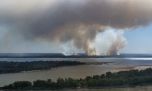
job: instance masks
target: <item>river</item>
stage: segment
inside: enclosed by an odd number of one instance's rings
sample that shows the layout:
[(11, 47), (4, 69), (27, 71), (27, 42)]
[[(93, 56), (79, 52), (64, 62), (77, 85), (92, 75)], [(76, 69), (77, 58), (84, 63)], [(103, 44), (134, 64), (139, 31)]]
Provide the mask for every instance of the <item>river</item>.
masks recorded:
[[(52, 60), (56, 61), (67, 60), (89, 62), (112, 62), (108, 64), (106, 64), (100, 65), (102, 64), (96, 65), (98, 64), (92, 65), (83, 65), (64, 67), (54, 68), (50, 70), (33, 71), (17, 73), (3, 74), (0, 75), (0, 86), (8, 85), (9, 84), (14, 82), (15, 81), (24, 81), (24, 80), (28, 81), (32, 81), (40, 79), (43, 80), (50, 79), (50, 78), (55, 81), (56, 79), (60, 77), (61, 78), (65, 78), (69, 77), (74, 78), (84, 78), (87, 76), (100, 75), (110, 71), (113, 72), (115, 72), (123, 70), (138, 69), (142, 69), (147, 67), (147, 68), (152, 66), (152, 59), (148, 58), (140, 58), (142, 59), (134, 58), (130, 59), (126, 58), (101, 58), (93, 59), (95, 58), (85, 59), (51, 59), (45, 58), (47, 59), (37, 58), (31, 58), (25, 59), (21, 58), (13, 59), (9, 59), (5, 58), (7, 59), (0, 59), (2, 61), (41, 61), (39, 60), (46, 61)], [(136, 88), (126, 88), (131, 90), (124, 90), (120, 88), (118, 89), (120, 90), (115, 89), (117, 90), (106, 89), (108, 90), (94, 90), (97, 91), (136, 91), (131, 89), (138, 89)], [(71, 90), (74, 91), (89, 91), (87, 90)], [(136, 90), (139, 91), (151, 91), (149, 90)], [(91, 91), (95, 91), (93, 90), (88, 90)]]

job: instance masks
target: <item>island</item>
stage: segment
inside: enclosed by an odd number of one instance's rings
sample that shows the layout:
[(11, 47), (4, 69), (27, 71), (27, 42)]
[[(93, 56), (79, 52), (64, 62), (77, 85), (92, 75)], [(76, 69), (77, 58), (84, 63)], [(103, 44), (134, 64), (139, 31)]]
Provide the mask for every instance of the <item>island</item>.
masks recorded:
[(37, 61), (21, 62), (12, 62), (4, 61), (0, 61), (0, 74), (11, 73), (16, 73), (26, 71), (41, 70), (46, 70), (58, 67), (69, 66), (83, 65), (85, 64), (84, 62), (74, 61)]

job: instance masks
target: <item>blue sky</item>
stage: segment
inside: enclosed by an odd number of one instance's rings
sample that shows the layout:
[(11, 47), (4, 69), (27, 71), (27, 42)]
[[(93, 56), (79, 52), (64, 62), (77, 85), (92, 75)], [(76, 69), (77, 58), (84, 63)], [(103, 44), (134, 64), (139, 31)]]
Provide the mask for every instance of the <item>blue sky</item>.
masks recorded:
[(126, 31), (124, 36), (126, 37), (128, 43), (127, 44), (123, 51), (123, 52), (128, 53), (151, 53), (152, 55), (152, 24), (144, 27), (142, 27), (135, 29), (131, 29), (133, 30)]

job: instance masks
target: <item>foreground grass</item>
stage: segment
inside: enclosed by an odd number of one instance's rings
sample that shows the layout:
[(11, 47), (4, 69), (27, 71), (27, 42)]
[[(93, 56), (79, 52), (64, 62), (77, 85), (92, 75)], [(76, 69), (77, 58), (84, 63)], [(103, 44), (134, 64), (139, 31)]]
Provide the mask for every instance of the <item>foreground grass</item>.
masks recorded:
[(0, 88), (3, 89), (9, 89), (14, 90), (12, 89), (29, 90), (45, 90), (49, 89), (52, 90), (57, 89), (74, 88), (72, 89), (79, 88), (96, 88), (113, 87), (126, 87), (133, 86), (148, 85), (152, 85), (152, 69), (150, 68), (148, 69), (138, 71), (140, 70), (137, 70), (123, 71), (115, 73), (107, 72), (106, 74), (100, 75), (96, 75), (91, 77), (89, 76), (84, 79), (74, 79), (70, 78), (64, 79), (60, 78), (55, 82), (54, 83), (51, 79), (45, 80), (39, 80), (31, 82), (27, 81), (21, 81), (15, 82), (9, 85)]

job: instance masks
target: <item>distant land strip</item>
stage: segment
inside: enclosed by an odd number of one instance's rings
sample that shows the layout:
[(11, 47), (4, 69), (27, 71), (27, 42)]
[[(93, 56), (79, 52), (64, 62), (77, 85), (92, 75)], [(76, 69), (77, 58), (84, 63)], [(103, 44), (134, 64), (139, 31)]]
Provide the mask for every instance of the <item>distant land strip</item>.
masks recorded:
[(92, 55), (92, 56), (82, 53), (77, 54), (73, 55), (65, 55), (61, 53), (0, 53), (0, 58), (152, 58), (152, 54), (127, 54), (113, 55), (105, 56), (107, 55)]
[(69, 66), (83, 65), (87, 63), (76, 61), (38, 61), (22, 62), (14, 62), (0, 61), (0, 74), (12, 73), (16, 73), (24, 71), (40, 70), (46, 70), (58, 67)]

